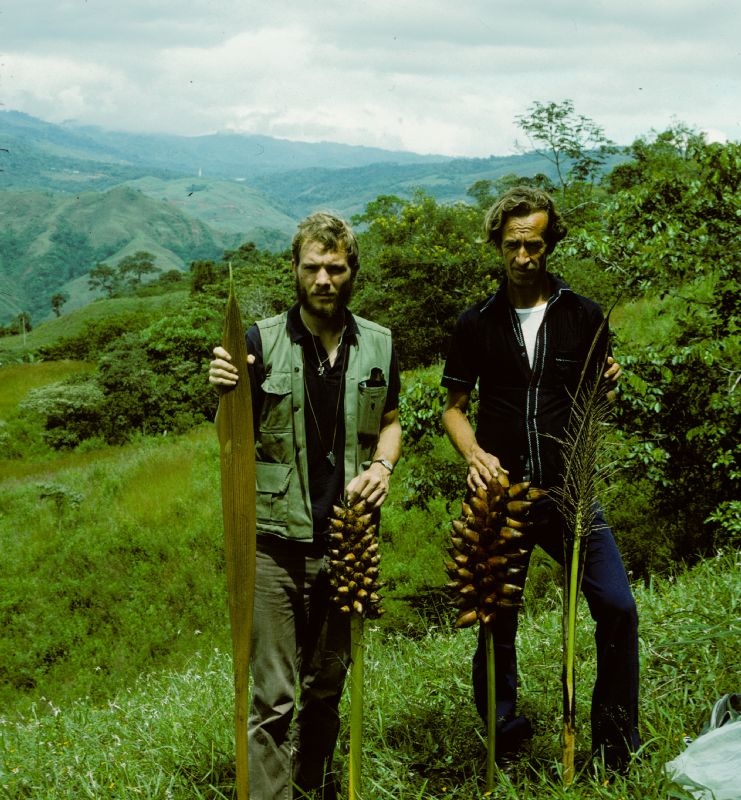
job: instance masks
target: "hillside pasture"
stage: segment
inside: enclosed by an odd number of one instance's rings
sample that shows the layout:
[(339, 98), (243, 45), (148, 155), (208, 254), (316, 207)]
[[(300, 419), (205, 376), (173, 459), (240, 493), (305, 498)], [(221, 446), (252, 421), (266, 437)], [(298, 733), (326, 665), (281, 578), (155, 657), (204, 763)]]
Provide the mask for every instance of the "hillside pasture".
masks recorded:
[(63, 380), (69, 376), (92, 371), (93, 365), (84, 362), (68, 360), (27, 364), (11, 364), (0, 368), (0, 381), (2, 388), (0, 395), (0, 420), (7, 420), (30, 390), (55, 382)]

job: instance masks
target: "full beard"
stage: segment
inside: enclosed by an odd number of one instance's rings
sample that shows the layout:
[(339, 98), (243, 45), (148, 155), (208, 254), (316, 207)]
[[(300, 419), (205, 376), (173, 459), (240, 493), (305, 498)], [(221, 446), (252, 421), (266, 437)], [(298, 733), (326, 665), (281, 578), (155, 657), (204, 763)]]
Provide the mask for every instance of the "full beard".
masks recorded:
[[(296, 279), (296, 291), (299, 302), (305, 311), (316, 317), (328, 320), (344, 319), (344, 314), (351, 298), (353, 286), (352, 280), (344, 283), (333, 297), (331, 303), (321, 302), (316, 302), (303, 286)], [(326, 293), (313, 297), (327, 297)]]

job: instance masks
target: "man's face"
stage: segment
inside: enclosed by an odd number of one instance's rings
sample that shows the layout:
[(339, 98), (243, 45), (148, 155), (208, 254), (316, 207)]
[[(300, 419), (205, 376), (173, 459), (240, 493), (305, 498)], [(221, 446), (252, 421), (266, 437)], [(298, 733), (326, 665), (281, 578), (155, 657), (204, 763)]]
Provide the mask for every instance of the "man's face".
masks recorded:
[(501, 251), (508, 280), (517, 288), (526, 288), (536, 285), (546, 270), (547, 246), (545, 238), (548, 223), (548, 214), (544, 211), (537, 211), (529, 215), (509, 217), (503, 225)]
[(344, 250), (337, 251), (327, 250), (319, 243), (308, 240), (301, 249), (299, 264), (294, 266), (298, 299), (304, 309), (314, 316), (329, 319), (339, 316), (348, 304), (352, 293), (353, 275)]

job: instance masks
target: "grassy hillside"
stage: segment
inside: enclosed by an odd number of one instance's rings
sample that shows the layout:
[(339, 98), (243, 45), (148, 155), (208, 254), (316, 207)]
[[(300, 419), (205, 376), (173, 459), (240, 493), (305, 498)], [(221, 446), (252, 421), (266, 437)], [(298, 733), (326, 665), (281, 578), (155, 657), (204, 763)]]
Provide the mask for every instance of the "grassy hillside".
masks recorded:
[(157, 178), (142, 178), (127, 184), (151, 197), (166, 201), (188, 216), (201, 220), (213, 229), (238, 236), (240, 242), (252, 241), (260, 248), (274, 250), (289, 246), (297, 220), (276, 209), (262, 194), (244, 182), (196, 178), (169, 180)]
[(50, 297), (76, 278), (83, 276), (99, 261), (115, 264), (122, 258), (139, 250), (148, 250), (156, 256), (156, 265), (162, 270), (186, 268), (192, 259), (218, 257), (234, 238), (217, 233), (201, 222), (184, 214), (170, 203), (155, 200), (131, 188), (119, 187), (104, 193), (88, 193), (72, 197), (35, 193), (0, 192), (0, 211), (4, 224), (0, 236), (0, 290), (7, 299), (0, 307), (6, 320), (19, 310), (29, 311), (34, 320), (44, 319), (50, 312)]
[[(212, 429), (193, 436), (85, 456), (77, 465), (56, 474), (3, 484), (2, 501), (8, 512), (0, 528), (4, 557), (2, 570), (6, 648), (25, 632), (29, 645), (15, 648), (11, 659), (25, 658), (22, 668), (6, 672), (4, 713), (0, 721), (0, 787), (7, 798), (126, 800), (143, 797), (232, 799), (234, 788), (231, 675), (218, 509), (217, 456)], [(641, 622), (641, 724), (644, 748), (627, 775), (610, 778), (590, 763), (588, 717), (590, 687), (595, 671), (592, 622), (582, 604), (578, 640), (578, 779), (568, 794), (560, 785), (560, 640), (559, 589), (551, 585), (537, 598), (529, 589), (519, 635), (522, 709), (534, 722), (536, 736), (520, 755), (504, 762), (491, 798), (512, 800), (657, 798), (669, 796), (662, 765), (682, 751), (684, 734), (697, 735), (717, 695), (737, 689), (740, 560), (729, 552), (673, 578), (635, 587)], [(484, 731), (471, 702), (469, 667), (476, 636), (472, 630), (452, 631), (450, 617), (444, 613), (403, 629), (368, 626), (366, 645), (366, 705), (364, 774), (367, 797), (400, 800), (455, 800), (481, 797), (485, 764)], [(441, 537), (436, 554), (415, 557), (407, 544), (435, 534), (436, 521), (399, 527), (382, 549), (382, 570), (391, 570), (402, 560), (409, 569), (433, 569), (444, 552)], [(9, 714), (14, 698), (8, 682), (37, 681), (36, 702)], [(337, 763), (346, 782), (348, 699), (344, 698)], [(42, 668), (31, 669), (33, 658), (40, 655)], [(8, 667), (10, 652), (0, 662)]]
[(92, 370), (92, 366), (83, 362), (65, 360), (45, 362), (37, 364), (15, 364), (3, 367), (0, 372), (3, 387), (0, 396), (0, 422), (7, 419), (31, 389), (37, 388), (51, 383), (63, 380), (72, 375)]
[(134, 315), (153, 321), (159, 318), (166, 312), (182, 306), (187, 299), (188, 293), (186, 289), (176, 289), (168, 292), (151, 296), (98, 299), (78, 309), (63, 313), (59, 318), (53, 318), (36, 326), (24, 336), (20, 335), (9, 336), (0, 338), (0, 367), (6, 362), (12, 362), (18, 360), (42, 347), (56, 343), (61, 339), (78, 335), (83, 331), (87, 323), (122, 316)]

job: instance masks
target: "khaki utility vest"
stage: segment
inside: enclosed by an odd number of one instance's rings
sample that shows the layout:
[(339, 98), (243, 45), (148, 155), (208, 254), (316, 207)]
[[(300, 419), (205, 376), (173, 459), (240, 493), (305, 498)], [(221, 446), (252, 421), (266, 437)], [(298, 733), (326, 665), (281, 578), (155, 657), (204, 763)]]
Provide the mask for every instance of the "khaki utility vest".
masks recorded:
[[(287, 313), (258, 322), (266, 371), (262, 387), (265, 394), (256, 444), (257, 532), (299, 540), (312, 540), (313, 532), (306, 443), (304, 371), (302, 345), (292, 341), (286, 327)], [(357, 340), (349, 345), (344, 387), (345, 438), (344, 453), (345, 485), (363, 469), (363, 463), (370, 459), (376, 447), (388, 386), (366, 386), (373, 368), (380, 368), (388, 384), (392, 344), (390, 331), (370, 321), (354, 316), (357, 327)]]

